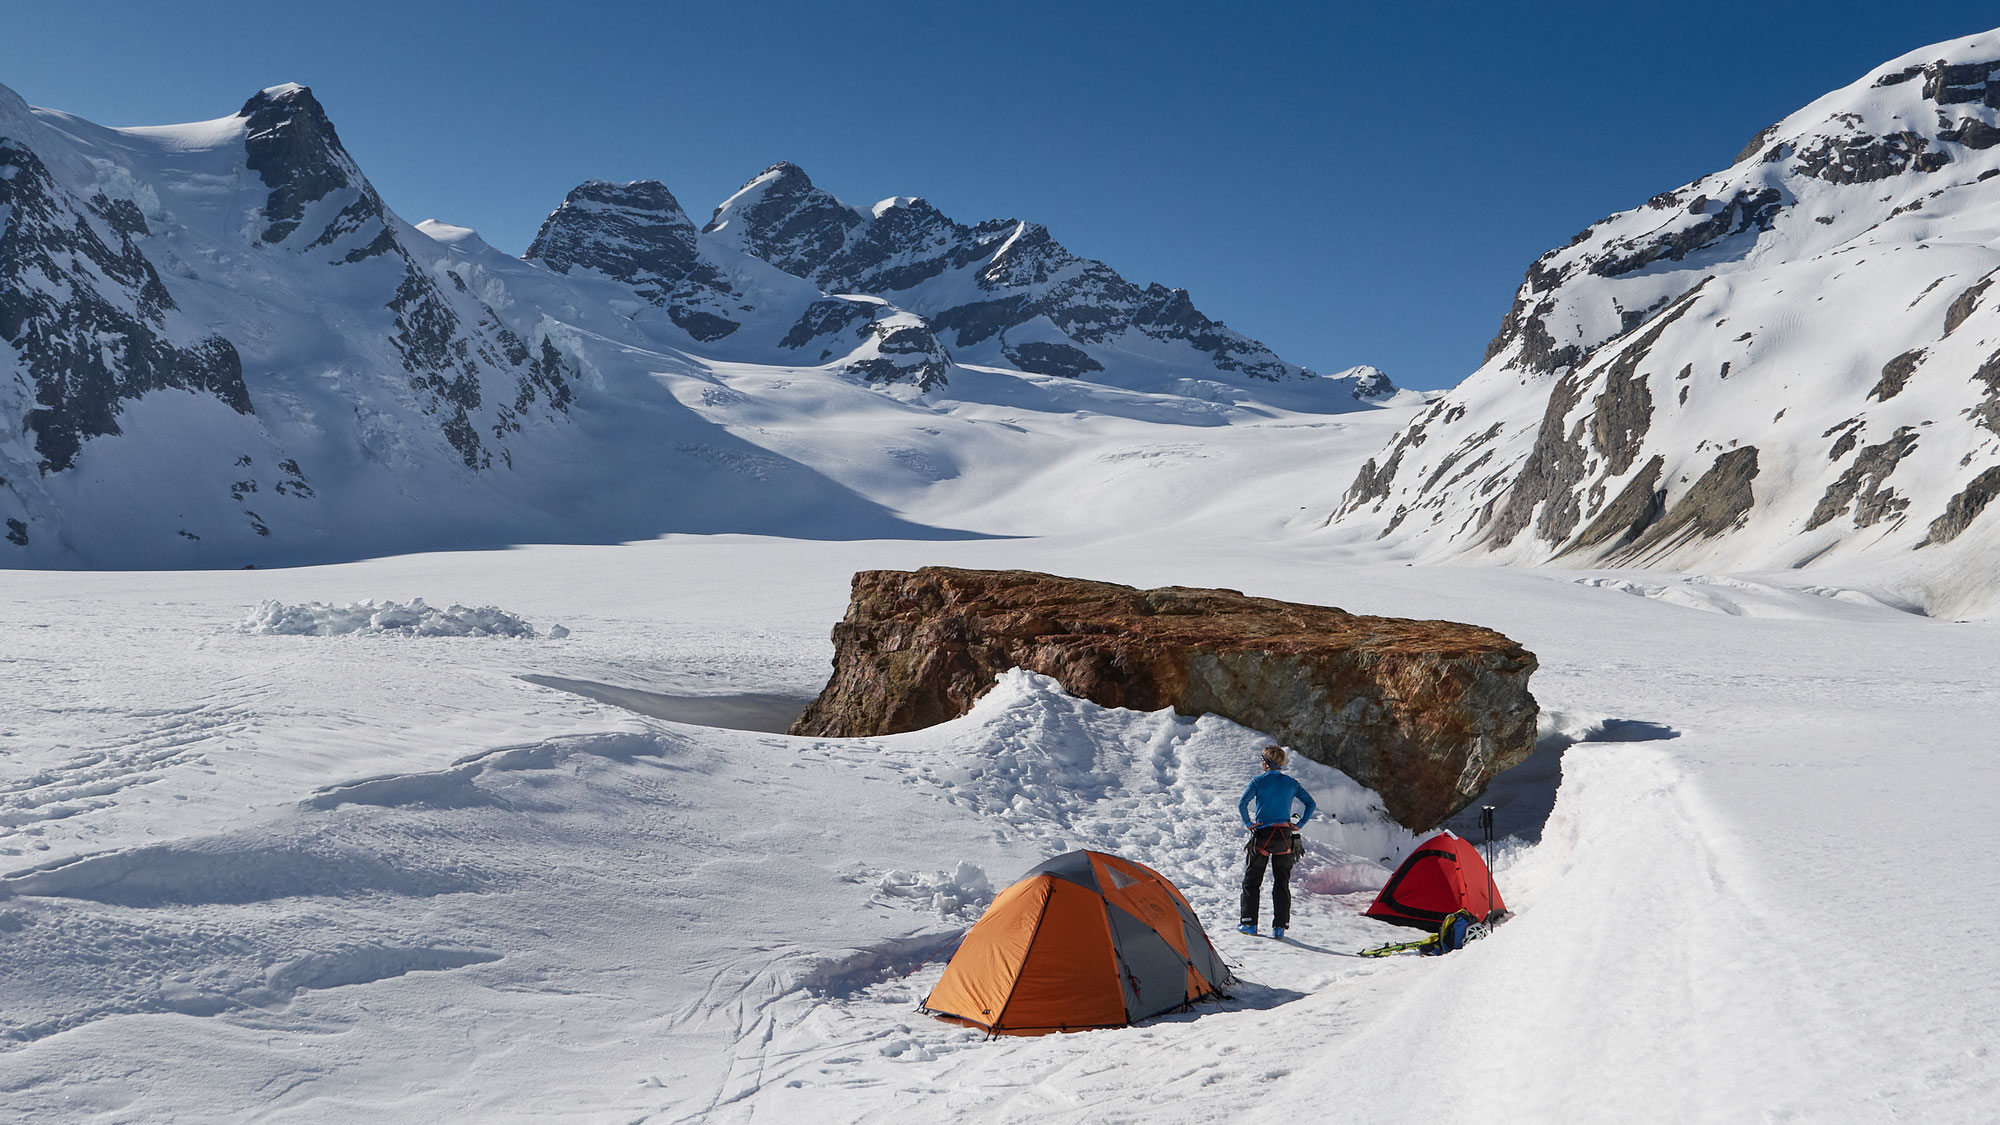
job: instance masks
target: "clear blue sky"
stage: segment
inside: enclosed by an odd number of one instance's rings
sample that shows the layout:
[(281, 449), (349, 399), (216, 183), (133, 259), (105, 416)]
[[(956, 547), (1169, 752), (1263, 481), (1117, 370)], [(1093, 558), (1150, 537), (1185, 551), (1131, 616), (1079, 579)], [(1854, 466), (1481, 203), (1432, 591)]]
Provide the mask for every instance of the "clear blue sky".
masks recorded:
[(1200, 308), (1317, 370), (1373, 362), (1408, 386), (1450, 386), (1475, 368), (1529, 261), (1592, 221), (1725, 165), (1757, 129), (1894, 55), (2000, 23), (1991, 3), (1860, 4), (1344, 3), (1237, 5), (1202, 3), (639, 3), (109, 3), (6, 0), (0, 80), (28, 99), (112, 126), (227, 116), (258, 88), (288, 80), (311, 85), (387, 203), (410, 221), (433, 217), (477, 228), (493, 245), (518, 254), (568, 189), (583, 179), (662, 179), (700, 223), (723, 197), (772, 162), (790, 159), (850, 204), (921, 194), (960, 221), (1013, 216), (1041, 221), (1075, 251), (1104, 260), (1134, 280), (1187, 287)]

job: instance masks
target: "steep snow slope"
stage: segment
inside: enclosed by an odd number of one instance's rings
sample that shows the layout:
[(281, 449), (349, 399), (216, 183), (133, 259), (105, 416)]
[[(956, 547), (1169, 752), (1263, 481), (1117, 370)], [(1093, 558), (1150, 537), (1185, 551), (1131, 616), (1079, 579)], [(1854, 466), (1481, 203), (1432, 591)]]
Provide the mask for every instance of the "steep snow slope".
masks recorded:
[(1871, 570), (1942, 611), (1990, 598), (2000, 524), (1979, 515), (2000, 488), (2000, 305), (1987, 293), (2000, 259), (2000, 83), (2000, 33), (1987, 33), (1911, 52), (1769, 127), (1724, 170), (1594, 224), (1532, 265), (1482, 368), (1408, 427), (1357, 475), (1335, 519), (1430, 559), (1475, 552), (1501, 562)]

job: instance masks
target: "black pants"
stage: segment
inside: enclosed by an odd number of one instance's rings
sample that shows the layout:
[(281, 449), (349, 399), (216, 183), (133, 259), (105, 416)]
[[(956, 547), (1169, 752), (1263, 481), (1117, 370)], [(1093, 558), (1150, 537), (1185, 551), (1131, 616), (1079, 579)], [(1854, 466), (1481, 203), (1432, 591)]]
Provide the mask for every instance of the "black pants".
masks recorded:
[(1261, 892), (1268, 861), (1273, 877), (1272, 899), (1274, 928), (1288, 927), (1291, 902), (1289, 879), (1297, 854), (1294, 850), (1265, 856), (1259, 852), (1253, 843), (1247, 850), (1246, 870), (1242, 890), (1240, 919), (1244, 924), (1255, 924), (1259, 913)]

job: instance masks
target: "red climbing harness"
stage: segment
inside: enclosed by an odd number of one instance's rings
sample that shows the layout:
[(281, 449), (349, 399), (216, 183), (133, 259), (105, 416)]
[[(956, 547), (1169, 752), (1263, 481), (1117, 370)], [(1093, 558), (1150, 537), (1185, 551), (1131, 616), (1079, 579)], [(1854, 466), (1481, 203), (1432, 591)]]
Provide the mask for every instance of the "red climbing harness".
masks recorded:
[(1297, 838), (1296, 825), (1289, 821), (1257, 825), (1252, 828), (1250, 847), (1263, 856), (1292, 854)]

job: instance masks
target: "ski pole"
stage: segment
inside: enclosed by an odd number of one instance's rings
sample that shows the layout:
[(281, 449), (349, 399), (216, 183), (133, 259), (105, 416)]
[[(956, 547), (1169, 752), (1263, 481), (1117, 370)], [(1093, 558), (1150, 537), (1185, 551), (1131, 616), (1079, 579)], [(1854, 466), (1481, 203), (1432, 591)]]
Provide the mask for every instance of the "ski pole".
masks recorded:
[(1494, 851), (1494, 816), (1495, 806), (1487, 805), (1482, 807), (1482, 823), (1485, 835), (1486, 853), (1486, 864), (1488, 868), (1489, 886), (1488, 911), (1486, 920), (1489, 924), (1495, 911), (1494, 903), (1497, 898), (1493, 873)]

